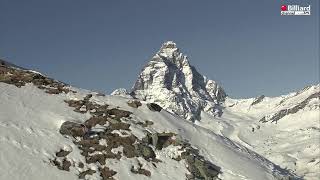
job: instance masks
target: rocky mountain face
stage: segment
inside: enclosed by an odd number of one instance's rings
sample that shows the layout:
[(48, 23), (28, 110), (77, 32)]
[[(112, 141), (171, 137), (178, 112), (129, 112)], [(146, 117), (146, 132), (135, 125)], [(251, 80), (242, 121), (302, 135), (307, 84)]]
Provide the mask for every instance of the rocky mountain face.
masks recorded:
[(128, 96), (129, 94), (134, 97), (140, 99), (150, 102), (155, 102), (167, 110), (185, 119), (193, 121), (195, 120), (199, 120), (201, 111), (204, 111), (214, 116), (220, 116), (222, 112), (219, 104), (224, 101), (226, 94), (222, 87), (214, 81), (207, 78), (199, 73), (189, 62), (187, 57), (181, 53), (174, 42), (169, 41), (164, 43), (160, 49), (151, 59), (142, 70), (131, 91), (127, 92), (123, 89), (115, 90), (111, 95), (117, 95)]

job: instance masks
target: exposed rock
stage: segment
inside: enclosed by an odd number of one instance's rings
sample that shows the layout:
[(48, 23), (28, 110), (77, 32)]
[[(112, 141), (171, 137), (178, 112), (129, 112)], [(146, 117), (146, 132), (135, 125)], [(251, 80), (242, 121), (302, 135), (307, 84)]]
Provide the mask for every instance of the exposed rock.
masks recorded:
[(139, 149), (143, 157), (147, 160), (154, 159), (156, 156), (153, 150), (150, 146), (146, 145), (139, 145)]
[(140, 101), (136, 100), (130, 100), (127, 102), (128, 106), (135, 108), (137, 108), (142, 105)]
[[(108, 106), (109, 105), (100, 106), (97, 104), (89, 101), (90, 97), (90, 95), (88, 95), (82, 100), (65, 100), (65, 101), (70, 107), (74, 107), (75, 108), (74, 111), (77, 112), (81, 113), (85, 113), (89, 111), (90, 111), (91, 114), (98, 115), (100, 116), (104, 113), (100, 113), (103, 111), (104, 112)], [(105, 109), (100, 109), (103, 108)]]
[[(142, 157), (149, 162), (152, 162), (154, 167), (158, 167), (154, 164), (162, 161), (156, 159), (156, 155), (153, 149), (161, 150), (171, 145), (178, 145), (185, 150), (178, 158), (172, 158), (178, 160), (185, 159), (191, 174), (188, 178), (191, 179), (216, 179), (220, 169), (204, 159), (204, 157), (199, 155), (199, 151), (193, 148), (187, 143), (176, 137), (176, 134), (172, 133), (146, 133), (146, 137), (140, 140), (137, 137), (130, 133), (130, 121), (129, 119), (131, 112), (116, 108), (108, 109), (108, 105), (100, 105), (89, 101), (91, 97), (90, 95), (81, 100), (70, 100), (65, 102), (71, 107), (77, 109), (84, 106), (97, 110), (89, 113), (93, 116), (84, 123), (86, 130), (80, 124), (72, 122), (64, 122), (59, 130), (61, 134), (75, 137), (76, 136), (80, 136), (72, 142), (81, 150), (81, 155), (84, 156), (86, 165), (79, 163), (78, 167), (83, 168), (88, 167), (88, 164), (95, 163), (98, 167), (97, 173), (100, 173), (102, 179), (112, 179), (116, 172), (108, 168), (106, 162), (107, 159), (119, 159), (123, 156), (130, 158)], [(52, 162), (60, 169), (65, 170), (69, 170), (71, 163), (64, 158), (61, 162), (56, 159)], [(147, 176), (151, 176), (151, 172), (145, 169), (143, 169), (141, 163), (138, 168), (132, 167), (131, 169), (132, 173), (141, 174)], [(91, 129), (98, 124), (105, 127), (104, 131), (95, 132), (95, 136), (90, 136), (86, 137), (84, 133), (93, 132)], [(96, 172), (90, 169), (79, 173), (79, 178), (85, 178), (86, 175), (89, 176)], [(161, 107), (155, 104), (150, 103), (148, 107), (155, 111), (161, 111)], [(153, 124), (153, 122), (148, 120), (141, 124), (136, 122), (143, 127), (149, 126)], [(67, 152), (59, 151), (56, 155), (58, 158), (67, 156)], [(120, 147), (120, 151), (114, 149)], [(122, 132), (126, 132), (125, 136)], [(104, 125), (108, 123), (107, 127)]]
[(94, 154), (96, 155), (88, 156), (86, 158), (86, 163), (90, 164), (93, 163), (99, 162), (101, 166), (102, 165), (105, 165), (106, 156), (103, 154)]
[(117, 122), (119, 123), (111, 123), (108, 128), (112, 130), (121, 130), (119, 129), (125, 130), (129, 130), (130, 132), (129, 126), (130, 128), (130, 124), (125, 123), (121, 122)]
[(56, 156), (59, 157), (64, 157), (71, 153), (71, 151), (67, 151), (62, 149), (60, 151), (56, 153)]
[(14, 65), (5, 63), (0, 68), (0, 82), (1, 82), (14, 85), (19, 88), (26, 85), (28, 83), (32, 83), (40, 89), (46, 90), (45, 91), (45, 92), (51, 94), (68, 93), (70, 92), (69, 88), (66, 87), (67, 85), (61, 82), (59, 82), (35, 72), (26, 70)]
[(89, 100), (93, 95), (92, 94), (88, 94), (85, 98), (84, 96), (84, 101), (89, 101)]
[(146, 120), (145, 122), (146, 126), (150, 126), (154, 124), (153, 121)]
[(148, 103), (147, 106), (151, 111), (156, 111), (160, 112), (162, 109), (162, 107), (155, 103)]
[(99, 168), (99, 170), (101, 174), (102, 180), (110, 180), (115, 179), (111, 177), (113, 176), (118, 173), (114, 171), (113, 170), (108, 168), (109, 167), (105, 167), (103, 168)]
[(148, 133), (146, 137), (142, 140), (145, 142), (154, 146), (158, 149), (161, 150), (161, 149), (166, 147), (172, 144), (175, 144), (176, 142), (176, 140), (173, 140), (172, 137), (176, 135), (173, 133), (152, 133), (154, 134)]
[(78, 144), (76, 145), (81, 145), (83, 147), (96, 147), (94, 146), (99, 145), (99, 140), (97, 139), (82, 139), (79, 141), (74, 143)]
[(123, 117), (129, 117), (132, 113), (128, 111), (118, 109), (114, 108), (112, 109), (107, 110), (107, 113), (110, 115), (114, 115), (115, 117), (115, 118), (119, 119)]
[(258, 97), (254, 99), (254, 100), (251, 105), (251, 106), (254, 105), (258, 104), (258, 103), (262, 102), (265, 97), (266, 96), (262, 95)]
[(59, 132), (63, 135), (71, 136), (74, 137), (78, 136), (82, 137), (85, 133), (84, 129), (83, 128), (80, 124), (73, 122), (67, 121), (63, 123), (60, 128)]
[(220, 167), (216, 166), (210, 162), (205, 160), (204, 157), (199, 155), (198, 151), (190, 147), (188, 147), (192, 149), (187, 149), (187, 151), (183, 152), (181, 158), (186, 160), (187, 164), (187, 167), (191, 174), (192, 175), (188, 178), (191, 179), (201, 179), (212, 180), (219, 179), (218, 176), (218, 175), (220, 172)]
[(88, 169), (88, 170), (81, 172), (78, 177), (80, 178), (78, 179), (85, 179), (86, 174), (87, 175), (91, 175), (95, 173), (96, 173), (96, 171), (91, 169)]
[(69, 171), (70, 170), (71, 162), (69, 160), (65, 159), (63, 159), (62, 164), (62, 170)]
[(131, 168), (131, 172), (135, 174), (140, 174), (150, 177), (151, 176), (151, 172), (148, 170), (142, 168), (142, 165), (139, 161), (138, 166), (138, 168), (135, 168), (133, 165)]
[(123, 148), (123, 153), (125, 157), (129, 158), (138, 157), (140, 155), (138, 151), (134, 145), (130, 144), (126, 145), (124, 145)]
[(57, 165), (57, 168), (61, 170), (68, 171), (70, 170), (71, 162), (65, 158), (64, 158), (61, 163), (56, 159), (55, 159), (51, 161), (56, 167)]
[(81, 162), (79, 162), (78, 165), (79, 168), (84, 168), (84, 164)]
[(97, 125), (97, 124), (101, 125), (105, 125), (108, 120), (108, 118), (106, 117), (92, 117), (86, 121), (84, 122), (86, 123), (84, 123), (87, 128), (91, 128)]
[(145, 122), (137, 122), (136, 124), (143, 126), (141, 127), (146, 127), (150, 126), (154, 124), (153, 121), (146, 120)]
[(98, 93), (95, 95), (102, 97), (100, 96), (104, 97), (106, 95), (102, 93)]

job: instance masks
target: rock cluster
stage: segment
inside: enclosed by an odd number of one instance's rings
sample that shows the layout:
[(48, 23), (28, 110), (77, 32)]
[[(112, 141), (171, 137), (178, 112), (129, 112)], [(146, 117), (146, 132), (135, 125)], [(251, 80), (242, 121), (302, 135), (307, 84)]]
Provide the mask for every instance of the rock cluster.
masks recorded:
[[(115, 108), (108, 109), (108, 105), (99, 105), (90, 101), (92, 95), (88, 95), (82, 100), (71, 100), (65, 101), (69, 106), (74, 108), (75, 111), (81, 113), (89, 112), (93, 116), (82, 124), (67, 121), (62, 124), (59, 132), (67, 137), (75, 137), (74, 144), (76, 144), (81, 151), (81, 155), (84, 155), (86, 161), (81, 163), (84, 164), (83, 171), (79, 172), (79, 178), (83, 178), (87, 175), (91, 175), (98, 172), (103, 179), (111, 179), (117, 172), (106, 166), (106, 159), (119, 159), (123, 156), (129, 158), (142, 157), (149, 161), (156, 161), (156, 156), (152, 147), (138, 139), (137, 137), (130, 133), (130, 124), (125, 122), (123, 119), (130, 119), (131, 112)], [(99, 163), (99, 172), (85, 168), (85, 164), (90, 164), (93, 163)], [(140, 168), (136, 173), (143, 174), (150, 177), (151, 173), (148, 170)], [(95, 132), (93, 129), (96, 125), (104, 126), (105, 127), (104, 131)], [(112, 149), (122, 147), (122, 152), (115, 153)], [(61, 165), (57, 163), (52, 163), (60, 169), (65, 170), (67, 168), (60, 168)], [(146, 122), (146, 126), (152, 123)], [(105, 144), (101, 144), (101, 140), (105, 142)], [(114, 133), (114, 131), (119, 131), (120, 133)], [(84, 131), (84, 127), (88, 129)], [(134, 102), (138, 105), (140, 103)], [(57, 153), (57, 155), (61, 153)]]
[(67, 93), (70, 92), (70, 91), (66, 84), (59, 82), (35, 72), (21, 69), (10, 66), (2, 65), (0, 65), (0, 82), (1, 82), (14, 85), (19, 88), (26, 85), (28, 83), (32, 83), (40, 89), (44, 89), (46, 93), (53, 94)]
[[(184, 159), (191, 174), (185, 176), (189, 179), (216, 179), (220, 171), (217, 167), (199, 155), (198, 151), (189, 144), (181, 140), (173, 133), (151, 133), (146, 130), (146, 136), (141, 140), (132, 134), (130, 127), (131, 112), (115, 108), (108, 109), (108, 105), (100, 105), (90, 101), (92, 95), (88, 95), (82, 100), (71, 100), (65, 101), (79, 113), (88, 112), (93, 116), (82, 124), (71, 122), (64, 122), (60, 128), (60, 133), (68, 138), (73, 138), (73, 142), (81, 151), (81, 155), (85, 157), (85, 162), (77, 163), (80, 170), (78, 175), (79, 179), (83, 179), (88, 176), (98, 173), (102, 179), (114, 179), (114, 175), (118, 173), (107, 166), (107, 159), (119, 159), (123, 156), (127, 158), (135, 158), (138, 162), (138, 166), (131, 166), (130, 172), (147, 176), (152, 176), (151, 172), (147, 169), (143, 168), (141, 164), (137, 158), (140, 157), (151, 163), (156, 167), (155, 163), (162, 163), (156, 158), (155, 150), (161, 150), (171, 145), (180, 146), (185, 150), (178, 159), (174, 159), (178, 161)], [(67, 159), (67, 155), (71, 152), (61, 150), (56, 153), (56, 158), (51, 160), (52, 164), (58, 167), (59, 169), (68, 171), (76, 163), (72, 163)], [(152, 121), (147, 121), (143, 123), (136, 123), (134, 124), (144, 128), (153, 125)], [(99, 168), (94, 170), (87, 167), (92, 163), (96, 164)], [(157, 105), (153, 104), (151, 109), (158, 111), (162, 110)], [(104, 127), (104, 131), (94, 131), (95, 126)], [(113, 150), (121, 148), (121, 151), (115, 151)], [(134, 103), (141, 104), (136, 102)]]
[(60, 151), (56, 152), (56, 158), (52, 160), (51, 159), (51, 163), (55, 165), (58, 169), (66, 171), (69, 171), (72, 164), (66, 157), (71, 151), (67, 151), (62, 149)]
[(198, 150), (193, 148), (188, 144), (185, 149), (187, 150), (181, 154), (181, 159), (185, 159), (187, 163), (187, 167), (191, 174), (186, 177), (191, 180), (197, 179), (214, 180), (219, 180), (218, 175), (220, 173), (220, 169), (219, 167), (204, 159), (204, 157), (200, 155)]

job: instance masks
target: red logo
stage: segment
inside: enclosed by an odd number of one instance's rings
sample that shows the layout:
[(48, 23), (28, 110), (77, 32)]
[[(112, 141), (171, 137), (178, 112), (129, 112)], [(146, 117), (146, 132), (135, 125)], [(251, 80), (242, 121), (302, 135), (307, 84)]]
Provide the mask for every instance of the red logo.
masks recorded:
[(287, 6), (286, 5), (282, 5), (281, 7), (281, 11), (287, 11)]

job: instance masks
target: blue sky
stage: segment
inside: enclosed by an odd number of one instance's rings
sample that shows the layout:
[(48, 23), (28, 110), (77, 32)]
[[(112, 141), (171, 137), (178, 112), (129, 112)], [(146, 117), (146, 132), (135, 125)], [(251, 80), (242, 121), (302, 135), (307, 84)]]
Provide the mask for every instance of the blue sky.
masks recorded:
[[(307, 85), (319, 83), (319, 1), (273, 1), (255, 0), (231, 1), (205, 0), (201, 1), (177, 0), (173, 1), (165, 0), (161, 1), (139, 0), (135, 1), (113, 0), (108, 1), (102, 0), (89, 1), (85, 0), (30, 0), (26, 1), (10, 0), (0, 0), (0, 58), (4, 59), (21, 66), (39, 71), (60, 80), (75, 86), (109, 93), (118, 87), (131, 88), (141, 69), (166, 40), (172, 40), (176, 42), (181, 51), (188, 56), (192, 65), (196, 67), (199, 72), (208, 77), (219, 82), (231, 97), (251, 97), (260, 95), (275, 96), (300, 89)], [(280, 5), (295, 3), (302, 5), (311, 5), (311, 16), (280, 16)]]

